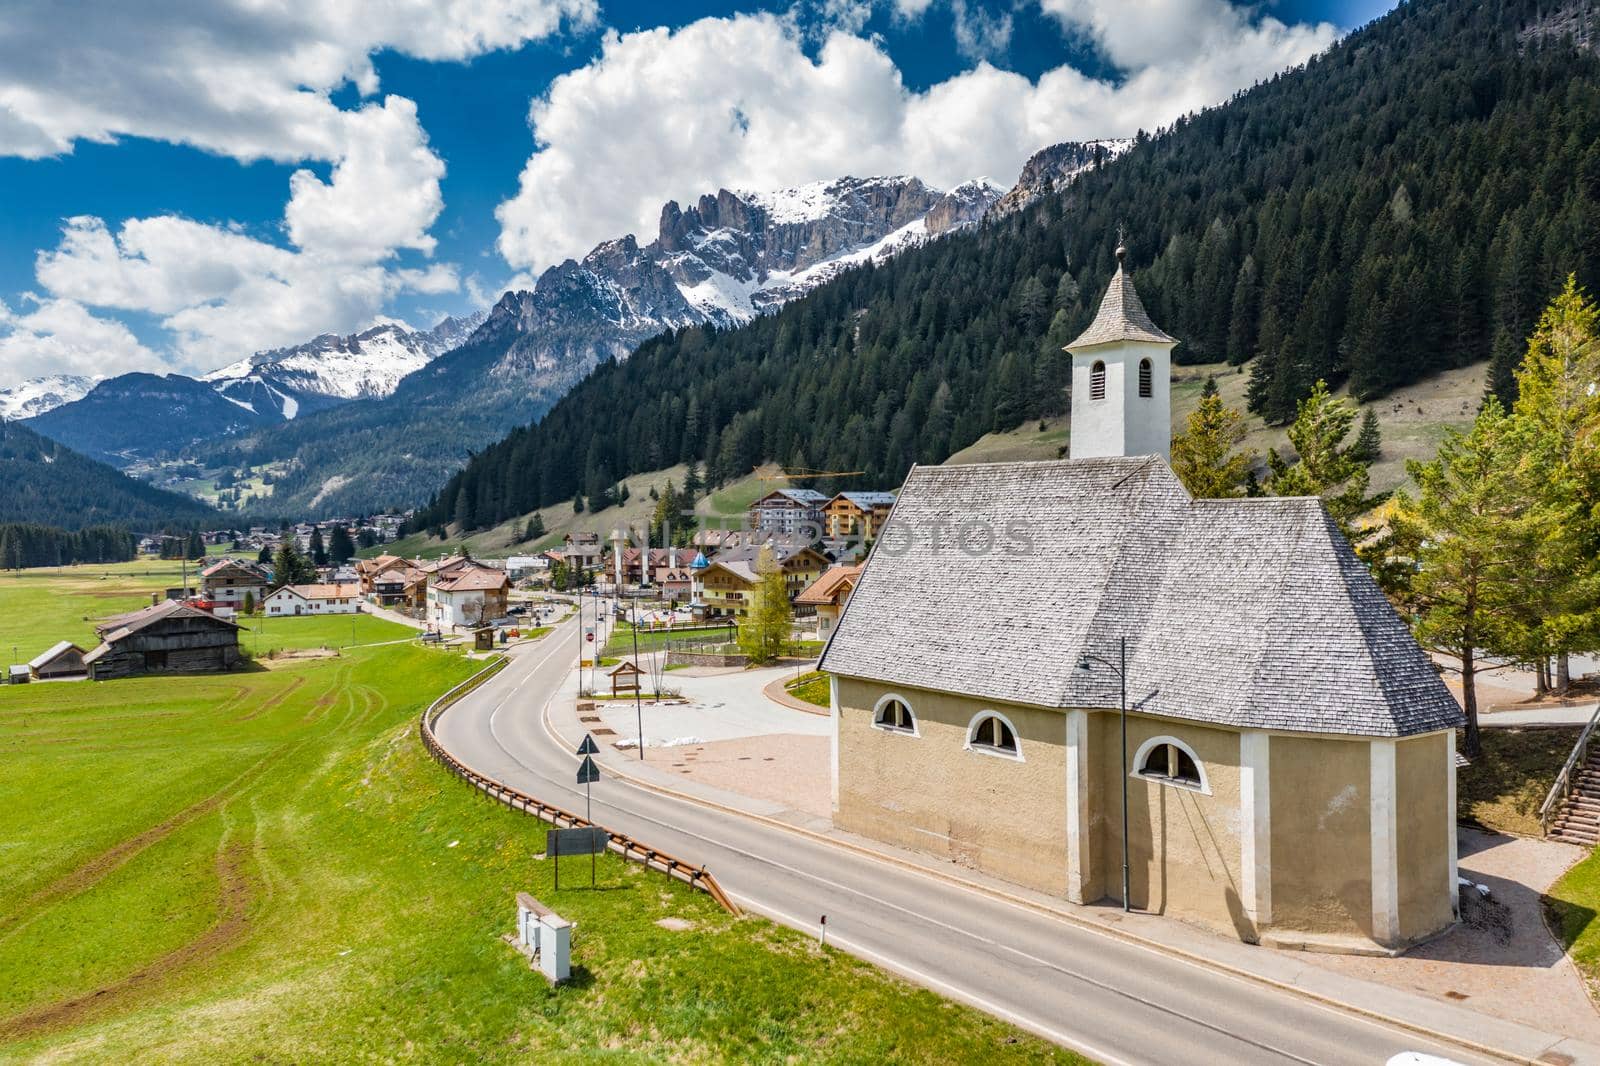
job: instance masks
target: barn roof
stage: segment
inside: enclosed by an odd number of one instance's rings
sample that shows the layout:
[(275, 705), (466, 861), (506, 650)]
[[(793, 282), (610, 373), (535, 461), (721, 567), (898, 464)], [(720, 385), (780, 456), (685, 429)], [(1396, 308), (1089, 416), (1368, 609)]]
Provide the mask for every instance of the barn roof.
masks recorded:
[(75, 651), (81, 655), (85, 651), (73, 642), (62, 640), (28, 662), (28, 667), (33, 670), (41, 669), (63, 654), (69, 651)]
[(1088, 672), (1075, 667), (1085, 653), (1115, 662), (1126, 638), (1129, 708), (1164, 716), (1235, 727), (1374, 736), (1403, 736), (1459, 726), (1463, 715), (1434, 668), (1315, 498), (1192, 500), (1158, 456), (914, 468), (819, 665), (832, 673), (995, 700), (1051, 707), (1117, 708), (1116, 672), (1096, 663)]
[(136, 611), (106, 619), (95, 626), (96, 631), (108, 642), (118, 639), (160, 620), (176, 617), (195, 617), (233, 628), (239, 628), (235, 623), (177, 600), (168, 600)]

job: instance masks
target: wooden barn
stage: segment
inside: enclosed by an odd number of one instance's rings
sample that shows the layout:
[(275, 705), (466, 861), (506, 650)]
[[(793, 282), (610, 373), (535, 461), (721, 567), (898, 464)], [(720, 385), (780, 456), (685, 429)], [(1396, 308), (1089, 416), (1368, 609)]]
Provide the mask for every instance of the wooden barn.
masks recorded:
[(70, 641), (61, 641), (29, 662), (29, 670), (34, 678), (41, 680), (82, 677), (88, 673), (84, 660), (85, 650)]
[(238, 628), (234, 623), (178, 601), (169, 600), (141, 610), (107, 620), (96, 627), (104, 642), (83, 657), (92, 680), (105, 680), (149, 673), (221, 672), (239, 665)]

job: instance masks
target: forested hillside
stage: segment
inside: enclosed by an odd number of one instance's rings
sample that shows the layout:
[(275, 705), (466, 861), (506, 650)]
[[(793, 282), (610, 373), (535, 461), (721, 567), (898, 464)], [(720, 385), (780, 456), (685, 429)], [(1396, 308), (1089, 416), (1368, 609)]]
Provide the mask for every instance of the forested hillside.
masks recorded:
[(454, 521), (473, 529), (579, 493), (595, 496), (623, 475), (698, 459), (714, 485), (769, 457), (793, 465), (868, 472), (851, 487), (897, 486), (912, 462), (937, 462), (983, 434), (1065, 408), (1066, 359), (1058, 349), (1089, 321), (1111, 271), (1118, 225), (1125, 227), (1137, 284), (1156, 322), (1180, 339), (1179, 361), (1252, 361), (1250, 406), (1273, 422), (1286, 421), (1319, 377), (1369, 398), (1442, 369), (1492, 358), (1491, 386), (1503, 394), (1534, 318), (1570, 271), (1592, 290), (1600, 281), (1600, 57), (1546, 33), (1548, 8), (1534, 0), (1421, 0), (1403, 6), (1307, 64), (1158, 134), (1026, 212), (842, 277), (774, 315), (733, 331), (691, 328), (647, 342), (625, 362), (604, 364), (545, 416), (476, 456), (417, 518), (417, 529)]
[(113, 523), (142, 531), (191, 526), (217, 517), (214, 511), (190, 497), (160, 489), (127, 476), (110, 467), (79, 454), (15, 422), (0, 420), (0, 523), (33, 523), (73, 530)]

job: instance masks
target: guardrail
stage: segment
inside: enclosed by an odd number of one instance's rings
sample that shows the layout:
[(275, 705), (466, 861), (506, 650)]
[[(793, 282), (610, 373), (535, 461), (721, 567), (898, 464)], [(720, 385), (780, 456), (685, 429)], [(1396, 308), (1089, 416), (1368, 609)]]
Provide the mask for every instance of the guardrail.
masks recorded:
[(444, 711), (506, 667), (510, 660), (501, 657), (439, 697), (423, 711), (419, 724), (421, 738), (429, 753), (446, 768), (493, 799), (509, 807), (540, 818), (558, 828), (577, 828), (594, 827), (603, 829), (610, 837), (609, 849), (628, 860), (665, 874), (706, 893), (729, 913), (738, 916), (741, 912), (704, 866), (695, 867), (666, 853), (551, 804), (544, 802), (480, 773), (457, 759), (437, 740), (434, 727)]
[(1600, 717), (1600, 703), (1585, 726), (1539, 811), (1542, 831), (1548, 833), (1550, 820), (1559, 803), (1570, 794), (1572, 773), (1585, 756)]

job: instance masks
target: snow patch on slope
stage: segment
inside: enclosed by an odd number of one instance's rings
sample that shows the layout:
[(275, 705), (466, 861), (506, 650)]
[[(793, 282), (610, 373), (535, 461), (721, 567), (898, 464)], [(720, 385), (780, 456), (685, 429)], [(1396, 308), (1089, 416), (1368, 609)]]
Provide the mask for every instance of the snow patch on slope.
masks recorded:
[(88, 393), (98, 379), (93, 377), (74, 375), (51, 375), (24, 381), (14, 386), (0, 389), (0, 419), (17, 420), (33, 417), (82, 398)]

